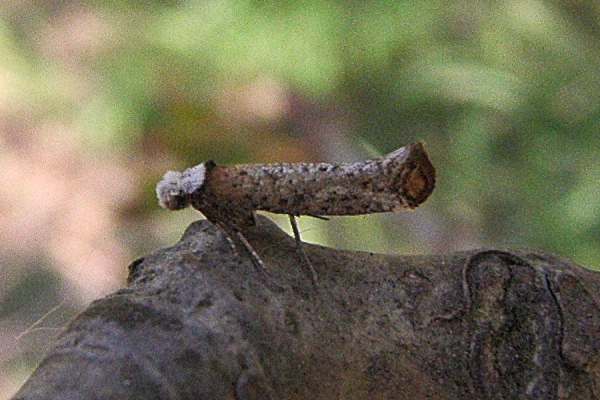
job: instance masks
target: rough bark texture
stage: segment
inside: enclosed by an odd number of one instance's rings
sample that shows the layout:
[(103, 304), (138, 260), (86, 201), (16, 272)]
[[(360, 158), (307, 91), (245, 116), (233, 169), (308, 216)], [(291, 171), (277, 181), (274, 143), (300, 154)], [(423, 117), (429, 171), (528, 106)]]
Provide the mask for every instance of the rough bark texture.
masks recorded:
[(91, 304), (58, 339), (56, 346), (14, 398), (23, 399), (436, 399), (600, 399), (600, 275), (548, 254), (526, 251), (479, 250), (448, 255), (406, 257), (342, 251), (310, 245), (306, 248), (320, 276), (319, 286), (314, 288), (301, 265), (292, 239), (262, 217), (257, 227), (246, 233), (271, 271), (271, 277), (255, 269), (250, 260), (236, 256), (221, 233), (206, 221), (191, 224), (180, 242), (131, 264), (129, 287)]

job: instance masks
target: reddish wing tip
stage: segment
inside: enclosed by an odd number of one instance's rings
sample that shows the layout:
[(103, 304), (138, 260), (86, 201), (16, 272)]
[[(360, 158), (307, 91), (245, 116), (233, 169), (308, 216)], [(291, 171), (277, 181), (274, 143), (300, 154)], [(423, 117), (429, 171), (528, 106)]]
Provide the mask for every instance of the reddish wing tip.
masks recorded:
[(406, 159), (407, 164), (410, 166), (405, 176), (405, 192), (412, 207), (416, 207), (425, 201), (433, 191), (435, 187), (435, 169), (432, 164), (422, 142), (418, 142), (407, 146), (409, 152)]

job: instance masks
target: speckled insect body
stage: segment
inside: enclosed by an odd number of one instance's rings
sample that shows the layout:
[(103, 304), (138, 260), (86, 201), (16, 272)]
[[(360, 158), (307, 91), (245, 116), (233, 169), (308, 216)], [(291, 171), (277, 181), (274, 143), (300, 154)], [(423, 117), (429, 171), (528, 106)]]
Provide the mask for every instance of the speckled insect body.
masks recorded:
[(157, 195), (161, 206), (174, 210), (184, 208), (190, 205), (202, 212), (207, 219), (221, 227), (231, 236), (243, 239), (242, 231), (246, 227), (254, 225), (254, 212), (260, 210), (288, 214), (292, 216), (306, 215), (317, 216), (352, 215), (397, 211), (415, 208), (429, 196), (435, 186), (435, 171), (421, 143), (416, 143), (401, 148), (383, 157), (354, 163), (335, 164), (323, 163), (299, 163), (253, 164), (230, 166), (219, 166), (210, 160), (182, 172), (167, 172), (157, 187)]

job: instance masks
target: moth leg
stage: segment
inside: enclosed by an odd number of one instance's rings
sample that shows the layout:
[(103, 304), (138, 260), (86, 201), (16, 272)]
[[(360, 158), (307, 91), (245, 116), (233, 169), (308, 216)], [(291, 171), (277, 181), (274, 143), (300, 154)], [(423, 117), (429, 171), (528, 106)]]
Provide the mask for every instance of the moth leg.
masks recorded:
[(256, 251), (253, 247), (245, 237), (241, 231), (235, 227), (227, 225), (221, 222), (217, 222), (217, 226), (226, 233), (227, 239), (230, 244), (235, 252), (235, 253), (239, 255), (239, 247), (243, 247), (249, 255), (255, 267), (259, 270), (263, 272), (268, 272), (266, 268), (264, 263)]
[(318, 215), (308, 214), (306, 215), (317, 219), (328, 221), (330, 220), (330, 218)]
[(251, 257), (251, 259), (256, 268), (264, 272), (268, 273), (264, 263), (256, 251), (251, 244), (250, 244), (241, 231), (235, 231), (238, 238)]
[(304, 248), (303, 243), (301, 239), (300, 234), (295, 216), (291, 214), (288, 214), (294, 235), (296, 242), (297, 249), (304, 262), (308, 268), (311, 274), (311, 277), (313, 284), (316, 284), (318, 280), (318, 275)]
[(233, 252), (238, 256), (239, 256), (239, 246), (234, 239), (231, 234), (231, 231), (221, 224), (217, 224), (217, 225), (225, 234), (225, 238)]

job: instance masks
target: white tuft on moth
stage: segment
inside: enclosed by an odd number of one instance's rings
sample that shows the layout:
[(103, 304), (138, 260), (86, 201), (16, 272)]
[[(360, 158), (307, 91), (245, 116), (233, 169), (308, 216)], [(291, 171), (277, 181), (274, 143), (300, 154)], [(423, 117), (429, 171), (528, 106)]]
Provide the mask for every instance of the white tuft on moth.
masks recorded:
[(204, 185), (206, 168), (204, 162), (194, 167), (186, 169), (182, 172), (174, 171), (169, 171), (165, 173), (162, 179), (156, 186), (156, 193), (158, 200), (160, 206), (166, 209), (173, 210), (179, 210), (190, 206), (190, 199), (193, 193)]
[(294, 216), (307, 215), (317, 217), (336, 215), (354, 215), (414, 209), (428, 198), (435, 186), (435, 172), (422, 143), (413, 143), (379, 158), (352, 163), (331, 164), (327, 163), (299, 163), (253, 164), (229, 166), (218, 166), (211, 160), (180, 172), (169, 171), (158, 184), (156, 190), (160, 205), (171, 210), (177, 210), (191, 205), (205, 215), (207, 219), (225, 231), (234, 244), (245, 249), (250, 255), (255, 265), (264, 270), (264, 264), (243, 234), (244, 229), (255, 224), (254, 215), (257, 210), (289, 214), (301, 257), (310, 268), (312, 279), (316, 282), (316, 273), (302, 247)]
[(161, 181), (156, 185), (156, 194), (161, 207), (171, 210), (176, 210), (184, 208), (188, 206), (187, 198), (181, 186), (181, 173), (176, 171), (167, 171), (164, 175)]
[(194, 167), (186, 169), (182, 174), (181, 181), (181, 186), (184, 192), (189, 195), (193, 193), (197, 190), (201, 189), (205, 182), (207, 165), (215, 164), (210, 161), (200, 164)]

